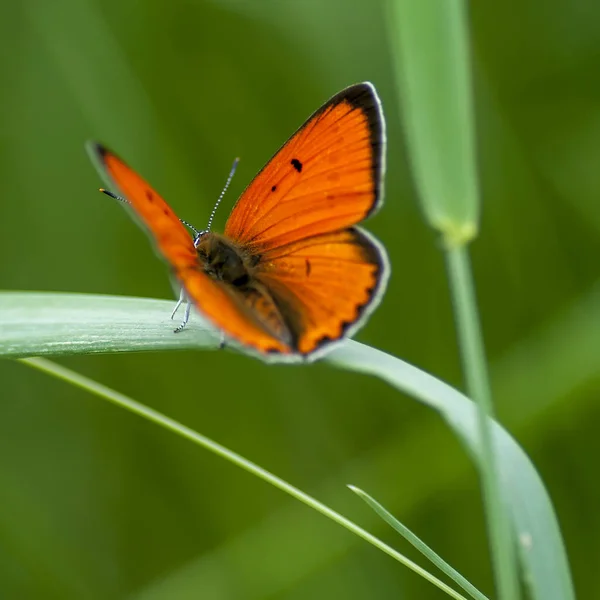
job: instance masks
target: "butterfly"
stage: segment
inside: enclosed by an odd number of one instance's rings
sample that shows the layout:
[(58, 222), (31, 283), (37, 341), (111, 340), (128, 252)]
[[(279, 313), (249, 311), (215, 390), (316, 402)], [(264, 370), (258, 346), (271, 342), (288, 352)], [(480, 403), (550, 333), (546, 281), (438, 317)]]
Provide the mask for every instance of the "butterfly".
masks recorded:
[(382, 203), (385, 162), (385, 124), (379, 98), (371, 83), (359, 83), (340, 91), (316, 111), (276, 153), (242, 193), (227, 220), (223, 234), (208, 230), (198, 231), (177, 217), (173, 210), (147, 182), (114, 153), (98, 143), (90, 142), (87, 147), (102, 176), (123, 195), (107, 194), (127, 202), (155, 242), (158, 251), (170, 266), (183, 291), (179, 300), (188, 300), (186, 318), (176, 332), (184, 327), (192, 304), (229, 339), (264, 357), (314, 359), (359, 328), (380, 301), (388, 280), (389, 264), (385, 250), (377, 239), (355, 225), (374, 213)]

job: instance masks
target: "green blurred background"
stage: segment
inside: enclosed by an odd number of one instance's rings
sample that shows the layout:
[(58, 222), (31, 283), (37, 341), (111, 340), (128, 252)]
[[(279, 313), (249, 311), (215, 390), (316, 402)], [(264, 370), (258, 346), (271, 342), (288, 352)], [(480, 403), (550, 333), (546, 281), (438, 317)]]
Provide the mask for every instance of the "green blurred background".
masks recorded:
[[(367, 225), (389, 249), (393, 275), (384, 301), (357, 338), (418, 365), (457, 386), (462, 385), (442, 252), (437, 238), (422, 220), (410, 175), (386, 33), (386, 4), (369, 0), (214, 0), (21, 0), (0, 8), (0, 286), (10, 289), (173, 297), (165, 267), (154, 256), (146, 238), (118, 205), (96, 192), (100, 182), (83, 150), (84, 140), (96, 138), (118, 151), (153, 183), (181, 216), (202, 228), (235, 156), (243, 159), (216, 222), (221, 228), (237, 194), (290, 133), (329, 96), (350, 83), (370, 79), (378, 88), (387, 118), (389, 141), (386, 207)], [(444, 598), (443, 594), (364, 542), (268, 485), (170, 433), (15, 362), (0, 362), (0, 597), (8, 599), (299, 599)], [(483, 208), (481, 236), (471, 247), (499, 417), (532, 457), (551, 493), (563, 531), (579, 597), (600, 598), (600, 485), (598, 475), (600, 402), (600, 4), (587, 1), (511, 0), (501, 3), (473, 3), (471, 14)], [(136, 398), (237, 451), (333, 506), (418, 561), (424, 562), (343, 486), (351, 482), (373, 494), (484, 592), (493, 593), (477, 476), (463, 449), (436, 414), (373, 379), (334, 370), (331, 366), (273, 367), (228, 351), (72, 357), (60, 362)]]

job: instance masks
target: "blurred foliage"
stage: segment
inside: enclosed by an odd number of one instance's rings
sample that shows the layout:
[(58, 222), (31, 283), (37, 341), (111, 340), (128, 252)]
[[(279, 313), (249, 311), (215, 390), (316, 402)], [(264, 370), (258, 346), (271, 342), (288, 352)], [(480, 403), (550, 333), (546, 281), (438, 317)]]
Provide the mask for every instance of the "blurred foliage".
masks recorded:
[[(95, 191), (100, 183), (82, 148), (85, 139), (96, 138), (118, 151), (157, 187), (182, 217), (202, 227), (236, 155), (243, 157), (225, 207), (291, 132), (332, 93), (356, 81), (371, 80), (380, 91), (388, 123), (389, 144), (386, 207), (367, 225), (388, 247), (393, 273), (386, 299), (357, 338), (412, 362), (460, 387), (461, 380), (442, 254), (434, 234), (425, 227), (414, 196), (391, 73), (383, 3), (370, 1), (202, 0), (27, 0), (1, 4), (0, 103), (0, 280), (3, 289), (54, 290), (162, 297), (173, 296), (164, 265), (154, 258), (146, 240), (120, 207)], [(347, 532), (261, 482), (164, 431), (14, 362), (1, 362), (0, 373), (0, 598), (164, 599), (441, 598), (441, 593)], [(499, 415), (535, 461), (554, 499), (570, 558), (579, 597), (600, 597), (600, 585), (592, 566), (600, 561), (600, 490), (594, 461), (600, 450), (600, 260), (600, 28), (600, 4), (509, 0), (500, 4), (472, 3), (471, 15), (483, 207), (481, 236), (471, 248)], [(231, 353), (188, 353), (66, 358), (61, 362), (136, 398), (228, 446), (316, 496), (415, 557), (414, 553), (344, 486), (352, 482), (374, 495), (477, 586), (489, 593), (492, 588), (477, 477), (465, 452), (433, 413), (372, 379), (335, 371), (326, 366), (274, 367)], [(223, 207), (216, 221), (222, 226), (228, 211)]]

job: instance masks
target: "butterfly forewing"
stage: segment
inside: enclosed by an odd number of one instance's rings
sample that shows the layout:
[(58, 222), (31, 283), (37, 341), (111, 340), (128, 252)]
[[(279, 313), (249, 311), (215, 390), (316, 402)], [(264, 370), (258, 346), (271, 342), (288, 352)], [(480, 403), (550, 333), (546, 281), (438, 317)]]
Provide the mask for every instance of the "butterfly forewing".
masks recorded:
[(363, 220), (376, 208), (380, 200), (384, 144), (384, 126), (379, 101), (371, 84), (363, 83), (347, 88), (332, 98), (301, 127), (258, 174), (238, 200), (226, 224), (225, 234), (259, 252), (309, 237), (346, 228)]
[(126, 200), (136, 216), (154, 240), (160, 253), (175, 270), (185, 268), (197, 263), (197, 255), (190, 235), (175, 213), (156, 191), (140, 176), (115, 154), (111, 152), (99, 144), (89, 144), (89, 150), (100, 165), (109, 179)]

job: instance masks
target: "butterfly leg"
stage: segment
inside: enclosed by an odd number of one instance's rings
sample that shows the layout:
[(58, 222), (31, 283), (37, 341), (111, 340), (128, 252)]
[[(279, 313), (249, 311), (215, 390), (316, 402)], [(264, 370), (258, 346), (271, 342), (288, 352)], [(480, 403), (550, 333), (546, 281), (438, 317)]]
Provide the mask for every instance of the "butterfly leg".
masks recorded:
[(182, 331), (185, 327), (189, 319), (192, 304), (188, 302), (186, 305), (185, 314), (184, 312), (184, 317), (181, 323), (174, 331), (174, 333), (178, 333)]
[(220, 349), (220, 350), (225, 348), (226, 344), (224, 331), (221, 330), (220, 335), (220, 339), (218, 348)]
[(183, 302), (185, 300), (186, 300), (185, 292), (183, 288), (181, 288), (179, 298), (173, 310), (171, 315), (171, 319), (174, 319), (174, 317), (177, 311)]

